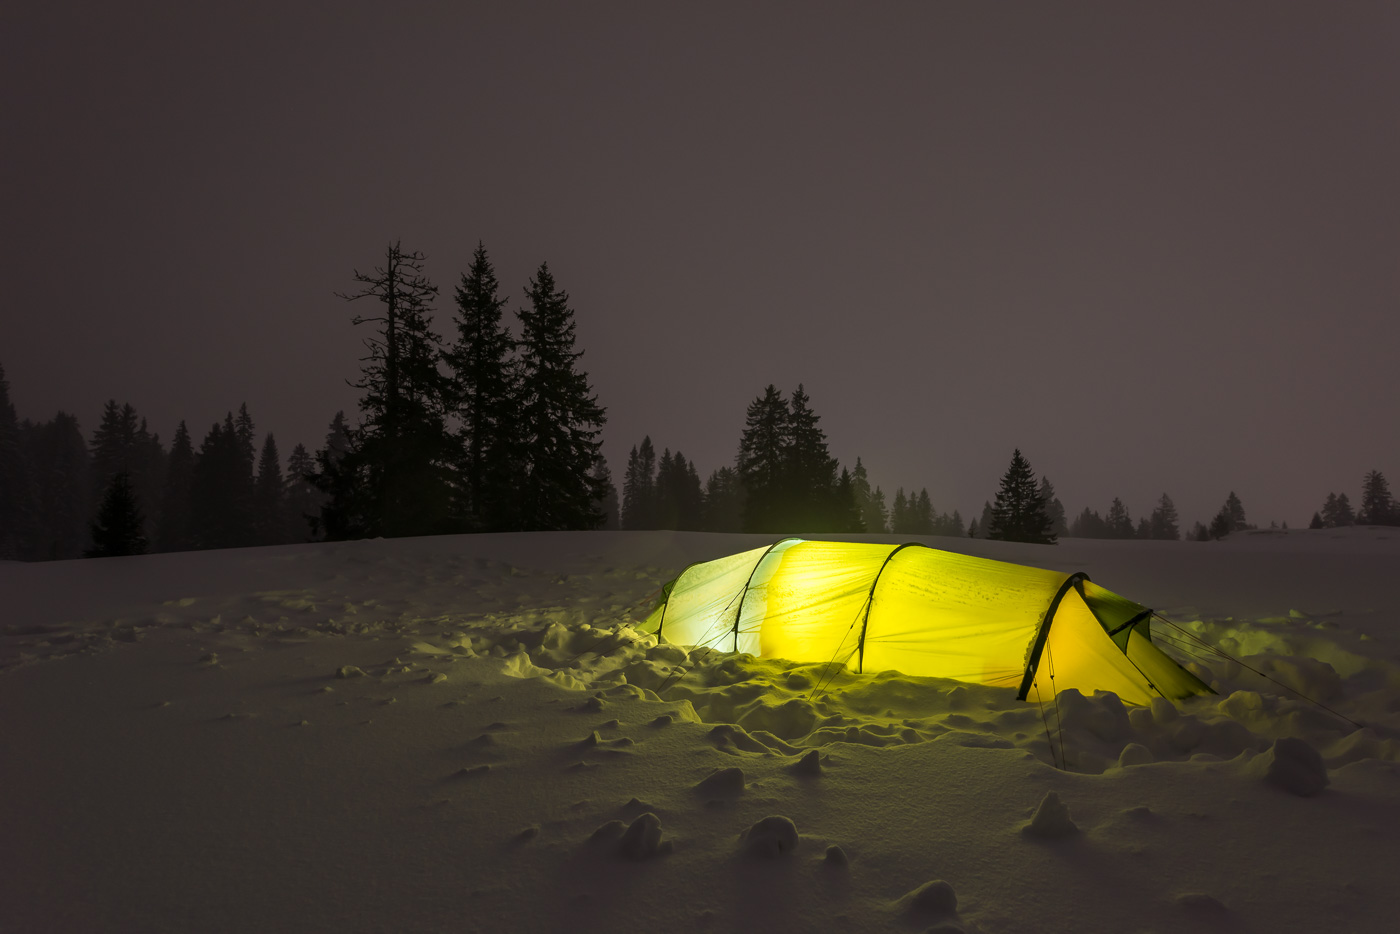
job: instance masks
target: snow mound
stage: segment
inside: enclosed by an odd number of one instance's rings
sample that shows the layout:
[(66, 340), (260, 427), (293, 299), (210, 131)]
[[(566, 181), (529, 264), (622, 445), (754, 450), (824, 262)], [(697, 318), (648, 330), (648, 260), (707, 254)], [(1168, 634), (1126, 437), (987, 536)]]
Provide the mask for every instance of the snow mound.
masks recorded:
[(790, 818), (778, 815), (763, 818), (745, 831), (740, 837), (744, 852), (750, 855), (768, 858), (776, 858), (789, 854), (797, 848), (799, 841), (799, 835), (795, 824)]
[(1078, 828), (1071, 819), (1068, 807), (1062, 802), (1056, 792), (1048, 791), (1038, 806), (1030, 822), (1022, 829), (1026, 835), (1044, 839), (1056, 839), (1072, 835), (1078, 832)]
[(1326, 767), (1319, 752), (1304, 741), (1295, 737), (1285, 737), (1276, 741), (1267, 752), (1255, 758), (1249, 771), (1269, 783), (1297, 796), (1310, 797), (1321, 793), (1330, 783)]

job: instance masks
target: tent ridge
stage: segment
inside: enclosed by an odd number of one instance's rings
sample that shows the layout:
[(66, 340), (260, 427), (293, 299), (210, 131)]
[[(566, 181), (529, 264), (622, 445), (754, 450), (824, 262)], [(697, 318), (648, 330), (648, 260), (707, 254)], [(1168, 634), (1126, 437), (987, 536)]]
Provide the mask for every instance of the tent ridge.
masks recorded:
[(866, 600), (865, 609), (858, 646), (858, 658), (857, 673), (863, 672), (863, 665), (865, 642), (869, 619), (876, 588), (884, 571), (896, 554), (907, 548), (916, 547), (932, 548), (924, 543), (911, 541), (896, 546), (885, 558), (871, 583)]
[(1046, 641), (1056, 612), (1065, 595), (1082, 581), (1090, 580), (1084, 572), (1075, 572), (1067, 577), (1057, 590), (1048, 607), (1039, 627), (1036, 637), (1031, 645), (1021, 685), (1017, 696), (1017, 700), (1025, 700), (1032, 685)]

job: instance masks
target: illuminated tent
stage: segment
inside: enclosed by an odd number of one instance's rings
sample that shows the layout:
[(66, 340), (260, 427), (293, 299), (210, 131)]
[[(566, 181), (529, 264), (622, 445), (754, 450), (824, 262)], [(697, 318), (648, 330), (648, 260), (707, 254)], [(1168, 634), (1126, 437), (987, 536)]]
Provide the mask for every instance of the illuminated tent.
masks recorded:
[(1017, 688), (1020, 699), (1067, 689), (1112, 691), (1128, 703), (1147, 704), (1155, 696), (1178, 698), (1213, 692), (1152, 642), (1149, 609), (1093, 584), (1083, 573), (1068, 574), (942, 551), (918, 544), (898, 545), (785, 539), (773, 545), (690, 566), (664, 589), (664, 597), (641, 628), (671, 643), (809, 662), (841, 661), (859, 672), (895, 669), (906, 674)]

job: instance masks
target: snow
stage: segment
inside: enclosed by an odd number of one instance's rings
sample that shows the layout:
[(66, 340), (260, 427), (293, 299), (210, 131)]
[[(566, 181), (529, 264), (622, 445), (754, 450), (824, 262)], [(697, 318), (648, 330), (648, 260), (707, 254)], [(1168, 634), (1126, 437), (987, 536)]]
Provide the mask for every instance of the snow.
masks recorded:
[[(1036, 932), (1390, 930), (1400, 907), (1390, 855), (1400, 830), (1400, 539), (1387, 529), (1357, 529), (1239, 535), (1220, 543), (1066, 541), (1054, 548), (932, 537), (929, 545), (1072, 572), (1159, 609), (1176, 626), (1156, 625), (1218, 696), (1140, 707), (1068, 690), (1042, 708), (1002, 689), (659, 645), (634, 630), (660, 586), (687, 564), (767, 543), (755, 536), (666, 533), (553, 533), (355, 542), (0, 567), (0, 790), (0, 836), (5, 842), (0, 928), (18, 931), (926, 931)], [(1222, 647), (1239, 661), (1212, 656), (1194, 637)]]

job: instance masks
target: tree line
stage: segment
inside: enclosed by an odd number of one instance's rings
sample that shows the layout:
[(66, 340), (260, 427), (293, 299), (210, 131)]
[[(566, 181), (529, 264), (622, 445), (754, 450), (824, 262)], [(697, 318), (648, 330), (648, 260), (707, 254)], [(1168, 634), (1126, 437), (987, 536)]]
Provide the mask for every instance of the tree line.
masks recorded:
[(341, 296), (351, 302), (369, 299), (375, 311), (352, 318), (353, 325), (369, 325), (357, 386), (362, 391), (357, 425), (337, 413), (324, 444), (314, 455), (298, 443), (283, 469), (275, 438), (265, 435), (260, 450), (246, 404), (213, 424), (199, 448), (182, 420), (168, 448), (131, 406), (110, 400), (90, 441), (84, 439), (76, 418), (62, 411), (45, 424), (19, 420), (0, 367), (0, 558), (37, 560), (349, 538), (467, 532), (598, 528), (616, 508), (616, 494), (600, 451), (605, 413), (578, 362), (573, 311), (545, 262), (528, 282), (516, 337), (503, 323), (504, 299), (484, 246), (479, 244), (454, 293), (453, 339), (445, 341), (433, 330), (432, 304), (439, 290), (423, 273), (424, 257), (395, 243), (371, 273), (353, 272), (356, 290)]
[[(131, 405), (109, 400), (91, 439), (85, 439), (74, 416), (59, 411), (49, 422), (19, 421), (0, 366), (0, 559), (36, 560), (379, 536), (600, 528), (740, 531), (770, 534), (813, 532), (947, 535), (1053, 544), (1059, 537), (1180, 539), (1179, 515), (1167, 493), (1136, 524), (1117, 496), (1103, 515), (1088, 506), (1071, 521), (1047, 476), (1038, 478), (1017, 449), (994, 497), (973, 520), (935, 508), (927, 489), (897, 490), (892, 500), (871, 483), (861, 458), (849, 469), (832, 456), (811, 399), (801, 383), (788, 397), (771, 384), (748, 405), (733, 464), (701, 476), (681, 450), (657, 452), (649, 435), (629, 452), (621, 501), (599, 448), (606, 414), (579, 363), (573, 311), (545, 262), (528, 281), (515, 334), (504, 321), (507, 304), (482, 243), (454, 289), (448, 340), (433, 330), (433, 306), (439, 290), (424, 273), (425, 257), (394, 242), (371, 272), (353, 271), (354, 290), (340, 296), (374, 310), (351, 318), (353, 326), (367, 325), (359, 378), (351, 384), (362, 391), (356, 424), (337, 413), (316, 453), (297, 443), (283, 465), (276, 439), (267, 433), (260, 444), (246, 404), (210, 426), (198, 447), (183, 420), (167, 447)], [(1359, 512), (1345, 494), (1329, 494), (1310, 527), (1400, 524), (1400, 514), (1382, 473), (1367, 473)], [(1251, 527), (1233, 490), (1209, 524), (1195, 523), (1187, 537), (1206, 540)]]

